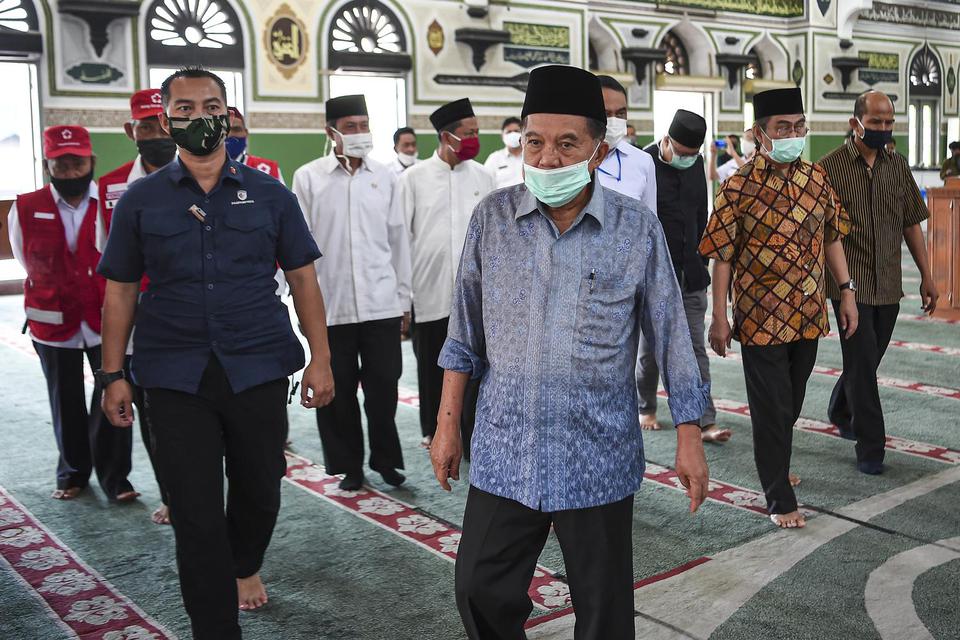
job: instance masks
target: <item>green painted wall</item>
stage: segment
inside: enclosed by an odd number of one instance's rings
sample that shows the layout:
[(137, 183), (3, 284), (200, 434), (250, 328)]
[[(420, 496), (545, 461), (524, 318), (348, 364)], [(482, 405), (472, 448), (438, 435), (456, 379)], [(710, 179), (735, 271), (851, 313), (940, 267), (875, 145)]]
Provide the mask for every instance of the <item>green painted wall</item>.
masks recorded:
[(819, 135), (815, 134), (810, 134), (808, 140), (809, 156), (809, 160), (815, 162), (819, 160), (831, 151), (835, 149), (844, 143), (845, 136), (841, 134), (829, 135), (823, 134)]
[(137, 154), (136, 145), (123, 132), (111, 133), (103, 133), (91, 132), (90, 134), (93, 150), (97, 157), (95, 171), (96, 179), (101, 176), (132, 160)]
[[(327, 136), (319, 133), (254, 133), (250, 136), (250, 152), (255, 155), (272, 159), (279, 163), (285, 179), (289, 182), (297, 168), (324, 154)], [(134, 158), (137, 152), (135, 144), (123, 133), (91, 133), (91, 139), (97, 158), (96, 174), (98, 178)], [(502, 147), (501, 137), (497, 134), (481, 134), (481, 148), (477, 160), (482, 163), (490, 153)], [(421, 158), (429, 157), (438, 146), (438, 138), (434, 134), (418, 134), (418, 151)]]

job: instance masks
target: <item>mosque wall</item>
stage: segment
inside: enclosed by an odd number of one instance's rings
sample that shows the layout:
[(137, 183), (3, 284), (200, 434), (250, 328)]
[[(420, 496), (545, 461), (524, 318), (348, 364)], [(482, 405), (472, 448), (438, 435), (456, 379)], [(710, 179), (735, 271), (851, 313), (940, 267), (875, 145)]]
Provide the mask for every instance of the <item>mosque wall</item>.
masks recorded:
[[(103, 172), (128, 159), (134, 148), (121, 132), (130, 92), (150, 84), (151, 69), (170, 67), (176, 56), (214, 68), (242, 71), (242, 101), (252, 133), (251, 151), (279, 160), (287, 176), (299, 165), (323, 152), (323, 100), (330, 94), (331, 68), (403, 78), (408, 123), (419, 131), (423, 155), (437, 144), (426, 116), (441, 103), (467, 94), (473, 100), (483, 129), (482, 155), (498, 147), (500, 121), (520, 111), (526, 72), (543, 63), (571, 63), (614, 75), (629, 88), (630, 119), (643, 142), (654, 137), (654, 95), (659, 89), (710, 93), (716, 133), (741, 132), (751, 93), (776, 86), (802, 86), (812, 131), (808, 152), (814, 160), (838, 144), (847, 131), (853, 96), (873, 86), (895, 98), (898, 139), (908, 141), (908, 105), (929, 106), (938, 157), (945, 148), (949, 118), (959, 118), (957, 77), (960, 72), (960, 0), (920, 2), (865, 0), (454, 0), (379, 0), (378, 30), (366, 32), (348, 17), (367, 0), (116, 0), (114, 13), (86, 13), (70, 0), (20, 0), (34, 11), (44, 51), (34, 58), (39, 69), (42, 124), (78, 122), (91, 128)], [(190, 10), (206, 14), (197, 31), (185, 35), (181, 18)]]

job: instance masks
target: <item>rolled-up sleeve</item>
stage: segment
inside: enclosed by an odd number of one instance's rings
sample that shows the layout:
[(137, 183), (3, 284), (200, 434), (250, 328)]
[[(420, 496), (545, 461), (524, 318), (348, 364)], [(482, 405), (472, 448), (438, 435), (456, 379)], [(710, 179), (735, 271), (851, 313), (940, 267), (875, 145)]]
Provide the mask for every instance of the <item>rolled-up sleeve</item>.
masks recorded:
[(662, 228), (656, 223), (647, 237), (648, 249), (644, 285), (641, 325), (643, 335), (654, 353), (668, 397), (668, 402), (674, 424), (699, 422), (707, 405), (710, 392), (709, 384), (702, 381), (693, 348), (679, 287), (672, 265)]
[(299, 204), (297, 197), (287, 191), (284, 203), (281, 207), (279, 223), (279, 231), (276, 250), (277, 254), (277, 261), (281, 269), (289, 271), (303, 267), (319, 259), (322, 255), (311, 233)]
[(455, 283), (447, 337), (438, 360), (438, 365), (446, 370), (468, 373), (474, 379), (481, 378), (487, 368), (485, 339), (483, 326), (481, 253), (482, 247), (482, 212), (479, 205), (474, 212), (468, 228), (458, 273)]
[(130, 194), (125, 194), (117, 203), (112, 213), (110, 227), (105, 246), (97, 270), (99, 274), (110, 280), (118, 282), (139, 282), (143, 276), (145, 263), (139, 230), (139, 209), (135, 204)]

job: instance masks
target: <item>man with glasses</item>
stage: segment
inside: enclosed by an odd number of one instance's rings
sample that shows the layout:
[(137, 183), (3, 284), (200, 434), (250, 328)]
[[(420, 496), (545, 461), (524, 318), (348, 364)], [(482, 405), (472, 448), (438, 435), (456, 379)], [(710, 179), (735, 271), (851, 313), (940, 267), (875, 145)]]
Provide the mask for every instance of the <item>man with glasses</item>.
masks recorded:
[[(683, 305), (701, 377), (705, 383), (710, 383), (709, 360), (706, 350), (704, 321), (707, 310), (707, 288), (710, 282), (705, 259), (700, 256), (696, 248), (706, 226), (708, 193), (703, 159), (700, 152), (706, 133), (706, 122), (700, 115), (681, 109), (675, 114), (667, 136), (645, 148), (644, 153), (652, 158), (656, 168), (657, 213), (664, 232), (674, 271), (679, 282)], [(641, 429), (660, 430), (656, 417), (659, 370), (654, 353), (649, 343), (641, 337), (636, 373)], [(706, 408), (699, 422), (702, 439), (706, 442), (723, 443), (730, 439), (731, 431), (716, 426), (716, 412), (712, 399), (708, 395)]]
[[(854, 135), (820, 161), (853, 223), (852, 232), (842, 240), (851, 273), (860, 287), (856, 295), (861, 327), (852, 338), (841, 338), (843, 371), (832, 393), (828, 410), (829, 420), (838, 426), (843, 437), (855, 441), (858, 471), (873, 475), (882, 474), (886, 440), (884, 419), (877, 382), (877, 370), (894, 330), (902, 299), (901, 244), (906, 243), (922, 276), (919, 289), (923, 312), (932, 313), (936, 307), (938, 294), (929, 266), (925, 240), (920, 223), (927, 219), (928, 211), (904, 156), (885, 150), (891, 139), (895, 121), (893, 102), (883, 92), (868, 91), (857, 98), (850, 124)], [(836, 310), (842, 295), (835, 281), (827, 279), (827, 292)]]
[[(758, 145), (756, 155), (721, 186), (699, 250), (705, 258), (713, 258), (713, 318), (708, 336), (712, 349), (723, 357), (734, 337), (742, 344), (742, 359), (753, 430), (755, 460), (772, 522), (783, 528), (803, 527), (806, 521), (798, 509), (789, 472), (793, 425), (800, 416), (806, 385), (816, 359), (818, 339), (829, 334), (829, 325), (826, 302), (824, 266), (828, 267), (842, 292), (837, 314), (839, 327), (846, 339), (857, 330), (858, 318), (854, 283), (849, 277), (841, 239), (850, 231), (850, 220), (821, 167), (800, 159), (808, 131), (799, 88), (764, 91), (753, 96), (756, 120), (753, 129)], [(727, 318), (727, 296), (732, 281), (734, 292), (734, 324), (732, 330)]]
[(649, 153), (635, 147), (626, 139), (628, 131), (627, 118), (627, 90), (615, 79), (609, 76), (598, 76), (602, 90), (607, 124), (605, 139), (609, 149), (598, 169), (597, 174), (601, 185), (638, 200), (654, 213), (657, 213), (657, 176), (653, 161)]
[(324, 296), (336, 396), (331, 404), (318, 410), (316, 416), (328, 474), (344, 474), (339, 488), (350, 492), (360, 489), (364, 481), (364, 443), (357, 389), (362, 386), (370, 449), (369, 465), (391, 486), (400, 486), (406, 479), (398, 470), (404, 467), (395, 416), (398, 400), (398, 383), (402, 368), (401, 335), (407, 331), (410, 318), (410, 269), (409, 246), (401, 209), (393, 205), (396, 179), (388, 167), (368, 157), (372, 144), (367, 106), (363, 95), (346, 95), (326, 100), (327, 135), (332, 142), (332, 152), (301, 167), (294, 173), (293, 190), (304, 212), (307, 224), (325, 258), (317, 263), (317, 273)]

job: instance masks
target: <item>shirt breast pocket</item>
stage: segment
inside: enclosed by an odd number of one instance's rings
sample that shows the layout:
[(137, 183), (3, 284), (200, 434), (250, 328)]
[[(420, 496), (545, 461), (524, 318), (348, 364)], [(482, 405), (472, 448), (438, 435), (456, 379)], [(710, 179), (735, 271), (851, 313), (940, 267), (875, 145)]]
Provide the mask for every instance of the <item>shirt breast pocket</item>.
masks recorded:
[(581, 278), (577, 309), (577, 344), (580, 351), (588, 350), (593, 352), (593, 356), (613, 356), (621, 349), (632, 327), (630, 320), (635, 305), (636, 287), (620, 278), (612, 277), (591, 277)]
[(218, 265), (226, 274), (243, 276), (250, 275), (266, 268), (271, 274), (275, 270), (276, 258), (276, 241), (277, 235), (271, 214), (262, 211), (232, 212), (223, 218), (223, 226), (217, 242), (220, 255)]
[(180, 216), (145, 213), (141, 219), (141, 226), (146, 270), (152, 280), (167, 280), (193, 276), (195, 266), (200, 260), (199, 249), (193, 245), (201, 224), (187, 214)]

